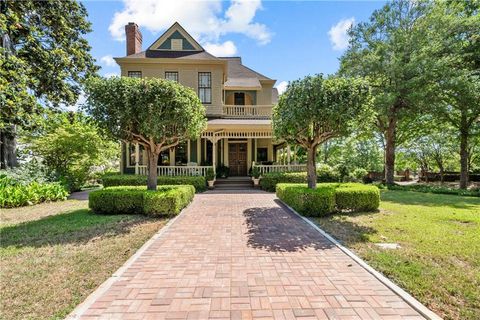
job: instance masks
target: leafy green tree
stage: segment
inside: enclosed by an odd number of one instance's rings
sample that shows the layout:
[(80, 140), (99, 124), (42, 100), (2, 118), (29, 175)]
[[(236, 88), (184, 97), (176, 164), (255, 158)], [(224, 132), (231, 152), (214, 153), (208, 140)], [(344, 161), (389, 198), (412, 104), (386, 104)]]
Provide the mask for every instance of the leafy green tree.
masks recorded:
[(106, 139), (104, 135), (94, 123), (90, 119), (79, 113), (60, 113), (62, 114), (51, 115), (46, 118), (42, 127), (28, 133), (23, 139), (33, 156), (42, 159), (42, 163), (51, 171), (55, 172), (57, 179), (64, 182), (70, 191), (77, 191), (86, 181), (96, 168), (106, 165), (114, 159), (118, 157), (118, 144), (110, 140)]
[(438, 117), (457, 130), (460, 142), (459, 148), (460, 158), (460, 187), (465, 189), (468, 183), (469, 163), (469, 143), (476, 135), (480, 134), (480, 19), (480, 1), (476, 0), (469, 1), (457, 0), (436, 2), (422, 22), (422, 27), (425, 31), (425, 36), (429, 41), (429, 45), (425, 47), (425, 55), (435, 63), (432, 68), (435, 72), (434, 78), (438, 84), (438, 96), (441, 101), (435, 100), (433, 113)]
[[(91, 31), (91, 25), (87, 20), (87, 13), (84, 5), (74, 0), (56, 0), (42, 1), (26, 0), (2, 2), (0, 17), (0, 63), (0, 132), (1, 164), (2, 168), (16, 164), (15, 145), (16, 125), (26, 127), (32, 123), (32, 115), (42, 113), (45, 108), (55, 108), (63, 104), (71, 105), (75, 103), (81, 91), (81, 86), (88, 77), (97, 71), (85, 34)], [(2, 38), (5, 44), (12, 44), (2, 47)]]
[(316, 160), (317, 146), (331, 139), (348, 135), (351, 131), (356, 120), (367, 112), (369, 92), (363, 81), (356, 79), (333, 77), (324, 78), (321, 74), (297, 80), (290, 83), (285, 93), (281, 95), (278, 103), (273, 110), (273, 129), (275, 137), (286, 141), (292, 144), (298, 144), (307, 150), (307, 172), (309, 188), (315, 188), (317, 178), (316, 169)]
[(144, 79), (121, 77), (115, 77), (107, 79), (94, 78), (87, 84), (87, 92), (88, 98), (86, 106), (86, 110), (97, 120), (101, 127), (105, 128), (112, 136), (125, 142), (138, 143), (144, 147), (148, 155), (148, 174), (147, 185), (149, 190), (156, 190), (157, 184), (157, 164), (159, 155), (162, 151), (173, 147), (187, 139), (197, 138), (206, 126), (205, 108), (202, 104), (194, 91), (175, 82), (156, 78)]
[(433, 93), (428, 76), (432, 61), (425, 62), (421, 53), (424, 47), (428, 44), (428, 40), (418, 22), (424, 16), (428, 6), (427, 2), (417, 1), (399, 0), (387, 4), (382, 8), (374, 12), (368, 22), (360, 23), (352, 28), (349, 33), (351, 37), (350, 46), (342, 57), (340, 73), (345, 75), (365, 77), (370, 84), (374, 98), (373, 104), (376, 111), (376, 119), (375, 123), (379, 132), (385, 137), (385, 178), (387, 184), (393, 184), (395, 172), (395, 150), (399, 141), (398, 131), (405, 127), (405, 123), (409, 122), (422, 112)]

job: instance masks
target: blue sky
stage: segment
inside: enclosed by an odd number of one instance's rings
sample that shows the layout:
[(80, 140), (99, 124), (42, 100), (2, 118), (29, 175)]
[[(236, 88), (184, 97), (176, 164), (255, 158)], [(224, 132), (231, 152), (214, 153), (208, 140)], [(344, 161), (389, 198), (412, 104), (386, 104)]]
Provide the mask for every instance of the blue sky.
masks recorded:
[(84, 1), (94, 31), (86, 36), (92, 47), (92, 53), (102, 68), (101, 74), (106, 75), (118, 74), (119, 70), (110, 57), (119, 57), (125, 55), (125, 42), (122, 41), (124, 24), (129, 21), (135, 22), (140, 26), (143, 36), (143, 50), (156, 40), (169, 25), (178, 20), (208, 51), (218, 55), (232, 55), (241, 56), (244, 64), (267, 76), (277, 80), (277, 85), (309, 74), (322, 73), (334, 73), (338, 68), (338, 60), (344, 49), (346, 39), (344, 30), (351, 24), (367, 20), (373, 11), (385, 3), (380, 1), (243, 1), (237, 0), (223, 2), (219, 0), (201, 1), (186, 1), (124, 0), (120, 1)]

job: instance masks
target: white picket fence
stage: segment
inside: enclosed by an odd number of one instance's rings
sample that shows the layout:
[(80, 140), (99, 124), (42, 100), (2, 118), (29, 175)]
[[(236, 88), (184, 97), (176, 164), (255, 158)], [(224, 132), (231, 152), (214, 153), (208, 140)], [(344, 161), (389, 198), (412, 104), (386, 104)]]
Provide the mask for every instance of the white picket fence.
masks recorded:
[[(157, 166), (157, 174), (160, 176), (205, 176), (208, 169), (214, 167), (210, 166)], [(136, 174), (144, 175), (148, 174), (147, 166), (138, 166), (138, 170), (136, 170)]]
[(264, 173), (279, 172), (297, 172), (306, 171), (306, 164), (295, 164), (275, 165), (262, 165), (254, 164), (254, 167), (258, 168), (260, 171), (261, 175), (266, 174)]

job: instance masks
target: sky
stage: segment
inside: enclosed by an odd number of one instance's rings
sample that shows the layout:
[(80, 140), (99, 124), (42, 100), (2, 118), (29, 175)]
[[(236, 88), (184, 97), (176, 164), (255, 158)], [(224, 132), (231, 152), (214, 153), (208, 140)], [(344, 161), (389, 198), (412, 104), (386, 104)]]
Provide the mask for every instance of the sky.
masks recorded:
[(92, 48), (92, 53), (101, 67), (100, 73), (105, 76), (118, 75), (120, 71), (113, 58), (125, 55), (124, 25), (130, 21), (138, 24), (143, 36), (143, 51), (149, 46), (170, 26), (177, 20), (208, 52), (218, 56), (241, 56), (243, 64), (269, 77), (278, 80), (276, 85), (282, 92), (288, 82), (305, 76), (319, 73), (330, 74), (337, 71), (339, 64), (338, 60), (348, 45), (347, 29), (353, 24), (368, 20), (373, 10), (383, 7), (384, 1), (283, 1), (239, 0), (227, 1), (213, 0), (205, 1), (191, 0), (187, 1), (177, 0), (122, 0), (118, 1), (83, 1), (91, 21), (93, 30), (87, 37)]

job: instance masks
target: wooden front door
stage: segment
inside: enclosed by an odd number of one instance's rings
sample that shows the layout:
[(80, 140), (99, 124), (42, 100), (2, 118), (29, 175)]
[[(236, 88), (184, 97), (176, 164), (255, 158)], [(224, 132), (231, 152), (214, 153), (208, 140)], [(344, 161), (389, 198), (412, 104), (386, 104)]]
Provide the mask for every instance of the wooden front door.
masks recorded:
[(229, 153), (229, 167), (231, 176), (247, 176), (247, 143), (228, 143)]

